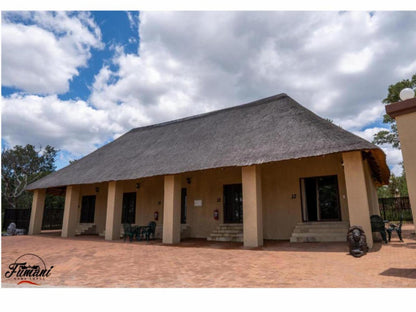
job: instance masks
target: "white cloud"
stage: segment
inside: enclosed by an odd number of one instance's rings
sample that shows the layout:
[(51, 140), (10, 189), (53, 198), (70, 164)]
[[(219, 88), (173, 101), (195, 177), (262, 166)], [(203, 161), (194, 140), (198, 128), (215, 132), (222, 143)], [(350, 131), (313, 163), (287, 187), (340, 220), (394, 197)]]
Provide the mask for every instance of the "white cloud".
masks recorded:
[(397, 176), (401, 176), (403, 169), (401, 163), (403, 161), (402, 154), (401, 150), (396, 149), (389, 145), (383, 145), (382, 148), (386, 154), (387, 162), (391, 169), (391, 172)]
[[(110, 74), (118, 80), (114, 83), (109, 81), (99, 89), (93, 90), (90, 100), (96, 105), (115, 105), (119, 103), (133, 103), (146, 116), (149, 123), (171, 118), (242, 103), (282, 92), (287, 93), (304, 105), (325, 117), (331, 118), (347, 129), (359, 129), (382, 117), (384, 108), (380, 101), (386, 95), (388, 84), (407, 77), (398, 76), (397, 68), (414, 61), (416, 18), (414, 12), (378, 12), (371, 17), (367, 12), (278, 12), (142, 12), (141, 16), (140, 33), (140, 55), (120, 53), (113, 59), (120, 69)], [(172, 114), (165, 114), (164, 109), (169, 102), (179, 108)], [(406, 49), (394, 43), (408, 37)], [(175, 94), (182, 94), (180, 103), (174, 103)]]
[(375, 121), (381, 117), (385, 112), (384, 106), (377, 103), (375, 103), (367, 109), (362, 110), (357, 112), (357, 115), (349, 117), (339, 117), (334, 119), (335, 123), (348, 130), (354, 130), (362, 128), (363, 126), (371, 123)]
[[(416, 48), (416, 12), (377, 12), (372, 16), (365, 12), (222, 12), (140, 12), (140, 52), (127, 54), (119, 45), (114, 47), (113, 67), (105, 64), (95, 77), (88, 102), (94, 109), (83, 102), (54, 100), (50, 97), (36, 99), (42, 103), (54, 102), (56, 109), (69, 105), (83, 116), (87, 115), (95, 122), (95, 114), (107, 129), (98, 128), (102, 135), (83, 136), (80, 129), (90, 131), (80, 120), (63, 121), (68, 131), (76, 130), (75, 135), (80, 139), (74, 145), (62, 143), (69, 151), (91, 150), (96, 143), (135, 127), (240, 104), (282, 92), (286, 93), (303, 105), (347, 129), (356, 132), (381, 119), (385, 109), (380, 101), (386, 96), (388, 85), (406, 78), (414, 66), (414, 52)], [(39, 58), (44, 61), (43, 55), (49, 55), (51, 67), (37, 68), (30, 62), (9, 56), (6, 61), (13, 70), (8, 75), (10, 81), (12, 73), (24, 73), (38, 79), (24, 79), (15, 83), (27, 84), (26, 90), (38, 93), (59, 92), (67, 90), (68, 82), (87, 61), (91, 47), (99, 47), (101, 34), (89, 16), (76, 16), (80, 24), (65, 23), (61, 26), (53, 16), (36, 15), (36, 26), (15, 25), (10, 20), (2, 23), (18, 34), (25, 31), (32, 35), (20, 35), (33, 51), (40, 50)], [(60, 127), (60, 116), (36, 114), (36, 119), (22, 112), (23, 120), (33, 123), (34, 134), (26, 136), (26, 140), (49, 139), (50, 134), (42, 135), (48, 125), (57, 131), (62, 137), (54, 142), (66, 141), (65, 133)], [(61, 59), (52, 57), (62, 52), (61, 37), (65, 38), (64, 29), (77, 29), (77, 35), (68, 38), (67, 46), (79, 48), (74, 42), (84, 42), (87, 49), (74, 50), (78, 56)], [(5, 138), (21, 142), (25, 136), (20, 128), (4, 130)], [(6, 45), (13, 47), (10, 51), (29, 49), (10, 35)], [(397, 152), (386, 147), (389, 164), (396, 166), (399, 160)], [(371, 135), (378, 129), (372, 128), (359, 133), (371, 141)], [(18, 100), (30, 105), (28, 96), (16, 95)], [(30, 111), (43, 110), (46, 104), (36, 104)], [(19, 124), (18, 113), (12, 114), (11, 109), (7, 112)], [(11, 99), (3, 105), (18, 105)], [(51, 123), (50, 118), (57, 118), (57, 124)], [(126, 14), (133, 23), (134, 15)], [(406, 41), (406, 46), (397, 44)]]
[(388, 128), (375, 127), (371, 128), (368, 128), (362, 131), (351, 131), (358, 136), (359, 136), (370, 142), (374, 139), (374, 135), (380, 131), (389, 130)]
[(82, 12), (76, 15), (63, 12), (36, 12), (30, 13), (8, 12), (2, 14), (2, 85), (16, 88), (30, 93), (45, 94), (64, 93), (68, 91), (70, 80), (78, 74), (78, 68), (85, 67), (90, 56), (90, 48), (102, 48), (101, 32), (89, 14)]
[[(403, 169), (401, 163), (403, 161), (402, 154), (401, 150), (393, 148), (391, 144), (383, 144), (381, 147), (386, 154), (386, 159), (388, 164), (391, 169), (391, 172), (398, 176), (402, 174)], [(388, 128), (375, 127), (371, 128), (368, 128), (362, 131), (353, 131), (353, 133), (371, 142), (373, 139), (375, 134), (380, 131), (385, 130), (389, 130)]]
[(137, 29), (139, 21), (138, 17), (137, 16), (138, 12), (133, 12), (127, 11), (127, 16), (129, 21), (130, 27), (132, 30)]
[(102, 144), (104, 140), (112, 137), (114, 133), (120, 130), (117, 125), (112, 124), (108, 112), (95, 110), (83, 101), (64, 101), (60, 100), (54, 95), (44, 97), (33, 95), (25, 95), (15, 94), (10, 97), (3, 98), (1, 103), (2, 113), (3, 138), (13, 146), (17, 144), (24, 145), (29, 143), (42, 146), (51, 145), (57, 148), (68, 151), (73, 154), (82, 155), (90, 152), (95, 149), (95, 145)]
[(364, 70), (368, 67), (371, 60), (373, 56), (373, 51), (367, 47), (362, 50), (358, 52), (351, 52), (344, 54), (339, 64), (339, 68), (342, 72), (347, 73), (351, 73), (360, 72)]

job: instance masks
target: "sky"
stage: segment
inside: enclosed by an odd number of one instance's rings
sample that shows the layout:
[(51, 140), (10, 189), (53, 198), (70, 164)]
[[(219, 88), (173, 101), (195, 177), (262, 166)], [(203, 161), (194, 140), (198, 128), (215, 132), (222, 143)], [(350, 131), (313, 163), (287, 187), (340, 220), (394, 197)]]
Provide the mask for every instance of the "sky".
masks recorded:
[[(51, 145), (60, 150), (56, 167), (61, 168), (71, 160), (78, 159), (134, 128), (237, 105), (284, 92), (315, 113), (370, 141), (375, 133), (389, 126), (382, 123), (384, 108), (382, 101), (390, 84), (409, 78), (416, 73), (416, 11), (370, 11), (308, 11), (285, 11), (169, 12), (154, 11), (30, 12), (3, 11), (1, 28), (2, 50), (1, 74), (2, 82), (2, 149), (27, 144), (42, 146)], [(393, 173), (401, 174), (401, 152), (385, 144), (382, 149), (386, 152), (388, 163)]]

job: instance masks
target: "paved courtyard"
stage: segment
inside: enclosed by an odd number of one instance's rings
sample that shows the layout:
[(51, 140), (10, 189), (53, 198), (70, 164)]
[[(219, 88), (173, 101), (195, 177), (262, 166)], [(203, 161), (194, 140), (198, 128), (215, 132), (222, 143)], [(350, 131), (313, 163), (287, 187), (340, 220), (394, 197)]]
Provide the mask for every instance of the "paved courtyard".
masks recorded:
[(52, 232), (34, 236), (2, 237), (2, 287), (17, 287), (17, 281), (5, 278), (4, 274), (8, 269), (8, 265), (21, 255), (27, 253), (34, 253), (45, 260), (47, 266), (54, 266), (51, 276), (38, 283), (42, 286), (87, 287), (416, 287), (416, 238), (412, 225), (404, 225), (404, 244), (395, 235), (390, 244), (375, 243), (375, 248), (363, 258), (354, 258), (348, 254), (346, 243), (312, 243), (292, 244), (286, 241), (265, 241), (265, 246), (261, 249), (245, 249), (239, 243), (214, 243), (199, 239), (189, 239), (176, 246), (165, 246), (159, 241), (130, 243), (121, 241), (109, 242), (98, 236), (84, 236), (67, 239), (61, 238), (59, 232)]

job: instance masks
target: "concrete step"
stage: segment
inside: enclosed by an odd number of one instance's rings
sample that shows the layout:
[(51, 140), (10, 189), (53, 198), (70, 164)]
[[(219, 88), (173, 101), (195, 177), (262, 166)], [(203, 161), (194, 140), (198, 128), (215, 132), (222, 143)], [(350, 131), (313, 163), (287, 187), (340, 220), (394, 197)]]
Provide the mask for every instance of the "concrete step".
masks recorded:
[(96, 225), (93, 223), (79, 223), (75, 231), (75, 235), (87, 235), (96, 234)]
[(290, 243), (297, 242), (346, 242), (346, 235), (324, 235), (320, 234), (308, 235), (302, 235), (300, 236), (293, 234), (290, 239)]
[(349, 224), (348, 222), (308, 222), (306, 223), (298, 223), (295, 228), (290, 238), (290, 242), (345, 242), (348, 230)]
[(292, 232), (295, 233), (312, 233), (316, 232), (323, 233), (345, 233), (345, 235), (348, 231), (348, 228), (323, 228), (319, 229), (311, 228), (294, 228), (296, 229)]
[(228, 230), (216, 229), (218, 230), (214, 230), (213, 233), (228, 234), (236, 234), (241, 233), (242, 230)]
[(243, 233), (212, 233), (211, 232), (210, 237), (243, 237)]
[(317, 228), (348, 228), (349, 224), (347, 223), (342, 222), (342, 223), (335, 222), (333, 223), (300, 223), (296, 224), (296, 227), (302, 227), (306, 228), (310, 227)]
[(207, 240), (210, 241), (227, 242), (243, 242), (243, 238), (234, 237), (228, 238), (230, 237), (208, 237)]
[(243, 228), (243, 224), (237, 223), (233, 224), (220, 224), (219, 227), (237, 228)]
[(243, 242), (243, 225), (241, 224), (220, 224), (207, 238), (208, 241), (231, 242)]

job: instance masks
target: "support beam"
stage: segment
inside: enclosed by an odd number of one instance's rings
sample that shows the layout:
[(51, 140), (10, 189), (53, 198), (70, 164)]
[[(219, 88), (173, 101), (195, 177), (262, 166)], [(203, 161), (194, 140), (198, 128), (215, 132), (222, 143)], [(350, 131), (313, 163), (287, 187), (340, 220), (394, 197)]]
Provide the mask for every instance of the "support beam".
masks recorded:
[[(406, 180), (408, 189), (410, 204), (412, 212), (413, 219), (413, 223), (416, 233), (416, 146), (415, 142), (416, 134), (416, 112), (412, 112), (414, 113), (400, 115), (395, 118), (397, 123), (398, 131), (403, 157), (403, 163), (406, 174)], [(416, 102), (414, 106), (416, 110)]]
[(367, 189), (364, 165), (361, 152), (358, 151), (343, 153), (342, 155), (343, 159), (347, 196), (349, 214), (350, 226), (356, 225), (362, 227), (366, 235), (367, 243), (369, 248), (372, 248), (373, 244), (370, 219), (370, 204), (369, 195)]
[(263, 246), (263, 235), (262, 200), (261, 175), (260, 167), (256, 165), (252, 166), (242, 167), (242, 178), (243, 200), (243, 220), (244, 242), (244, 247), (258, 247)]
[(181, 207), (181, 180), (179, 175), (168, 175), (164, 177), (164, 190), (163, 225), (163, 244), (175, 244), (180, 242), (180, 231), (181, 227), (180, 223)]
[(122, 216), (122, 212), (123, 190), (120, 181), (113, 181), (108, 184), (107, 210), (106, 217), (106, 221), (105, 240), (115, 240), (120, 239), (120, 233)]
[(75, 229), (76, 231), (78, 213), (80, 194), (80, 185), (72, 185), (66, 187), (65, 203), (62, 230), (61, 237), (71, 237), (75, 236)]
[(413, 223), (416, 233), (416, 146), (415, 142), (416, 132), (416, 97), (391, 104), (385, 106), (386, 113), (396, 120), (399, 139), (403, 157), (403, 163), (406, 174), (406, 179), (413, 219)]
[(46, 189), (37, 189), (39, 190), (35, 190), (33, 196), (31, 214), (28, 234), (30, 235), (39, 234), (41, 231), (44, 209), (46, 193)]

